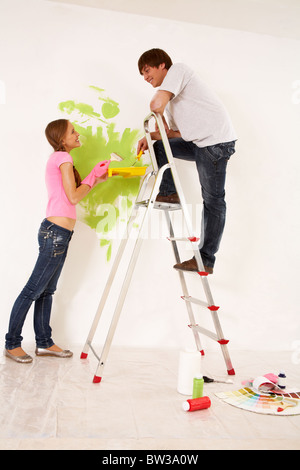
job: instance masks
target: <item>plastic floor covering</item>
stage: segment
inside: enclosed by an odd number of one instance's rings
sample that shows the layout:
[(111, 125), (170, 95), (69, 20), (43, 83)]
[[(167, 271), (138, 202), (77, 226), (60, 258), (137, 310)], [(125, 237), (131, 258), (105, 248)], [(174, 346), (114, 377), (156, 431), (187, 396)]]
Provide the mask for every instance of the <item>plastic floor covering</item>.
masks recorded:
[[(300, 449), (300, 416), (275, 416), (258, 414), (231, 406), (218, 398), (215, 393), (240, 389), (242, 380), (272, 372), (277, 374), (281, 368), (286, 372), (288, 386), (300, 389), (300, 365), (295, 363), (290, 352), (261, 352), (231, 351), (231, 357), (236, 373), (233, 384), (210, 383), (204, 385), (204, 395), (209, 396), (212, 404), (209, 409), (191, 412), (183, 411), (182, 404), (188, 397), (177, 393), (177, 377), (179, 354), (177, 350), (140, 349), (112, 347), (104, 370), (102, 382), (97, 384), (92, 383), (98, 362), (90, 350), (87, 360), (80, 360), (81, 346), (69, 347), (74, 353), (73, 359), (65, 359), (34, 357), (33, 364), (18, 364), (5, 357), (0, 357), (0, 450), (17, 449), (62, 449), (66, 450), (119, 449), (204, 449)], [(221, 351), (208, 351), (202, 361), (202, 373), (213, 378), (226, 380), (228, 376)], [(34, 356), (34, 345), (24, 345), (26, 352)]]

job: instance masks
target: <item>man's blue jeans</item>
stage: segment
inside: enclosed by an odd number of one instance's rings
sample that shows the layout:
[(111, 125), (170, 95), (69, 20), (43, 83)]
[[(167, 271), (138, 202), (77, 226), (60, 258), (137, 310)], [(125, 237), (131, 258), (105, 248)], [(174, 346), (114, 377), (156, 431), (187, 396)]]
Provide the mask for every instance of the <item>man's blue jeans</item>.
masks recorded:
[[(197, 168), (202, 191), (203, 205), (201, 241), (199, 247), (204, 266), (213, 267), (215, 262), (215, 255), (218, 250), (224, 229), (226, 214), (225, 189), (225, 184), (227, 163), (230, 157), (235, 151), (235, 142), (223, 143), (202, 148), (199, 147), (192, 142), (185, 141), (181, 138), (174, 138), (169, 140), (170, 146), (174, 157), (195, 162)], [(164, 172), (163, 179), (160, 188), (160, 194), (166, 196), (176, 192), (170, 168)], [(154, 148), (159, 168), (168, 163), (163, 144), (161, 140), (154, 142)]]
[(36, 346), (40, 348), (50, 348), (54, 343), (51, 337), (50, 319), (53, 295), (56, 289), (58, 280), (62, 270), (68, 250), (68, 246), (72, 236), (72, 232), (45, 219), (41, 224), (38, 235), (39, 249), (39, 255), (33, 271), (26, 285), (14, 303), (11, 314), (9, 324), (9, 330), (5, 338), (6, 339), (5, 348), (10, 350), (21, 346), (22, 338), (21, 334), (24, 322), (31, 305), (35, 301), (34, 312), (34, 327), (36, 342)]

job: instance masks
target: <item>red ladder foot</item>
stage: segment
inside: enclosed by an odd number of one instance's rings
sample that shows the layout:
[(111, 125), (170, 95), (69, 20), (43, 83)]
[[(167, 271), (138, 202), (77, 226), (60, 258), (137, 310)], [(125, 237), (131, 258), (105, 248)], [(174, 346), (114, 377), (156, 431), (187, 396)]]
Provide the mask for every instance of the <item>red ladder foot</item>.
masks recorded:
[(83, 352), (82, 351), (80, 358), (82, 359), (86, 359), (88, 356), (88, 354)]
[(235, 375), (235, 371), (232, 367), (232, 369), (228, 370), (228, 375)]
[(103, 378), (95, 375), (93, 381), (93, 383), (100, 383), (102, 379)]

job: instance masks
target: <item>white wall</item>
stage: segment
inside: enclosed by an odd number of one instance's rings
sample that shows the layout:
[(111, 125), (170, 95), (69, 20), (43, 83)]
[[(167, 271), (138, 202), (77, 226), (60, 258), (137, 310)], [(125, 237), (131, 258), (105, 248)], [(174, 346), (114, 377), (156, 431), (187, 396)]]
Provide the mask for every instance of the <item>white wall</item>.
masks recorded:
[[(6, 332), (11, 306), (33, 268), (37, 252), (36, 233), (45, 213), (46, 195), (44, 183), (44, 168), (50, 149), (44, 137), (44, 128), (49, 121), (61, 116), (57, 108), (59, 102), (70, 99), (78, 101), (94, 100), (88, 89), (90, 84), (105, 89), (108, 95), (119, 103), (121, 111), (116, 120), (120, 133), (126, 127), (142, 129), (143, 118), (148, 114), (148, 103), (154, 91), (138, 74), (136, 62), (141, 53), (152, 47), (160, 47), (168, 51), (175, 62), (182, 61), (190, 65), (214, 88), (228, 108), (239, 137), (236, 154), (231, 159), (228, 170), (227, 189), (228, 219), (214, 274), (209, 280), (216, 304), (221, 306), (220, 316), (225, 336), (230, 338), (230, 349), (245, 349), (294, 350), (300, 343), (298, 278), (299, 260), (299, 156), (300, 88), (299, 41), (200, 25), (36, 0), (0, 0), (0, 83), (5, 84), (6, 97), (0, 101), (2, 226), (1, 235), (1, 304), (0, 329), (2, 342)], [(145, 240), (114, 341), (118, 345), (183, 347), (192, 341), (177, 275), (172, 268), (174, 258), (162, 232), (162, 240)], [(84, 343), (112, 263), (107, 263), (105, 249), (101, 248), (94, 232), (82, 222), (78, 223), (54, 303), (52, 322), (54, 338), (58, 344)], [(180, 162), (178, 166), (188, 203), (201, 207), (200, 189), (194, 165)], [(24, 341), (34, 342), (31, 310), (24, 329)], [(200, 230), (200, 217), (194, 212), (195, 232)], [(105, 333), (100, 328), (94, 340), (102, 342)], [(212, 349), (212, 342), (204, 338), (204, 345)], [(191, 256), (184, 245), (183, 258)], [(196, 281), (191, 279), (192, 289), (196, 289)]]

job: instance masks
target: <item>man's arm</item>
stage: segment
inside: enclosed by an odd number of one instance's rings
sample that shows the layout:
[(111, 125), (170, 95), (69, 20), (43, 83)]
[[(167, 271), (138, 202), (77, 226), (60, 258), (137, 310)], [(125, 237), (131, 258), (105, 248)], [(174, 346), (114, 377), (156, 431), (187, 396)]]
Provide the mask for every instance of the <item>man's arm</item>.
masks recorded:
[[(145, 136), (143, 138), (139, 140), (137, 148), (137, 156), (141, 151), (145, 152), (148, 148), (148, 144)], [(165, 128), (168, 139), (179, 137), (181, 137), (181, 135), (179, 131), (174, 131), (171, 129), (167, 129)], [(151, 139), (152, 140), (161, 140), (161, 135), (159, 131), (158, 130), (150, 133)]]
[[(169, 129), (163, 115), (165, 108), (174, 95), (170, 92), (162, 90), (158, 90), (150, 102), (150, 109), (151, 111), (161, 115), (164, 123), (168, 139), (169, 138), (181, 137), (180, 132)], [(137, 154), (142, 150), (144, 151), (148, 149), (148, 145), (145, 137), (138, 142)], [(161, 140), (161, 135), (157, 128), (155, 132), (151, 132), (151, 140)]]
[(153, 112), (163, 115), (165, 108), (174, 95), (170, 91), (160, 90), (155, 93), (150, 103), (150, 110)]

